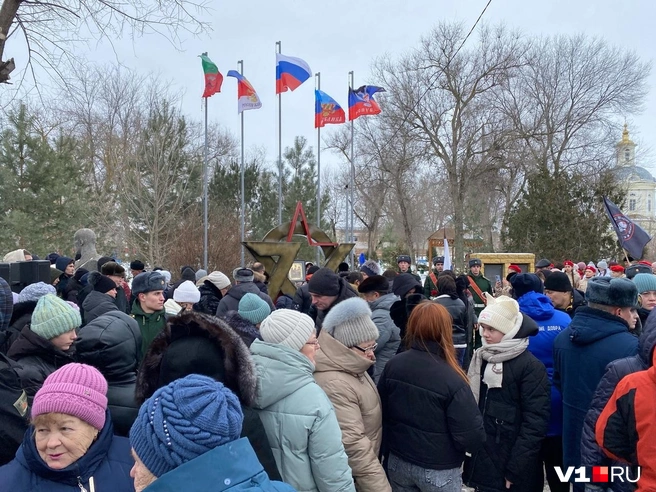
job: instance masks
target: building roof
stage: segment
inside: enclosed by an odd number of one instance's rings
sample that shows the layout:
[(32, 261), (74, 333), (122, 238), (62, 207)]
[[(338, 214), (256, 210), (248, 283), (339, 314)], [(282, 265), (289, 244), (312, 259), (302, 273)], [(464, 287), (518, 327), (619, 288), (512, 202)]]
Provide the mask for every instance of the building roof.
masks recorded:
[(620, 180), (624, 181), (641, 180), (652, 182), (656, 182), (656, 179), (652, 176), (651, 172), (646, 169), (642, 167), (636, 166), (622, 166), (614, 169), (614, 173), (616, 177)]

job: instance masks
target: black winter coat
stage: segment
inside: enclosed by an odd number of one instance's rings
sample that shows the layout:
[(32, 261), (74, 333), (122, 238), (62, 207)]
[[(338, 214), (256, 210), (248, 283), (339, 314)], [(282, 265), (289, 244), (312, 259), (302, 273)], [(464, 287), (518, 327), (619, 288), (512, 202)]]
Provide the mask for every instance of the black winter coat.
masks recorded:
[(115, 310), (94, 319), (80, 330), (75, 344), (76, 350), (76, 358), (78, 362), (94, 366), (101, 372), (108, 382), (108, 405), (112, 419), (115, 434), (127, 437), (131, 426), (138, 414), (139, 406), (136, 401), (135, 395), (137, 371), (137, 363), (141, 350), (142, 338), (138, 324), (133, 318), (122, 312)]
[(72, 302), (76, 304), (81, 301), (78, 300), (78, 294), (82, 291), (84, 287), (75, 277), (71, 277), (68, 281), (64, 289), (63, 288), (62, 298), (66, 301)]
[(433, 300), (447, 309), (452, 319), (452, 329), (453, 345), (467, 345), (467, 334), (468, 312), (467, 306), (463, 302), (462, 300), (456, 297), (455, 299), (448, 296), (439, 296)]
[(407, 321), (413, 309), (420, 303), (426, 299), (425, 295), (418, 293), (416, 293), (395, 302), (390, 309), (390, 316), (392, 320), (399, 329), (401, 341), (397, 353), (403, 352), (406, 348), (404, 337), (405, 337)]
[(435, 342), (428, 342), (425, 347), (416, 342), (410, 349), (394, 357), (387, 363), (378, 383), (383, 415), (383, 438), (382, 451), (385, 456), (390, 452), (409, 463), (425, 468), (441, 470), (459, 468), (465, 458), (465, 452), (475, 452), (483, 443), (486, 438), (481, 415), (468, 383), (446, 363), (441, 347)]
[(294, 309), (303, 313), (308, 314), (312, 306), (312, 301), (311, 296), (309, 292), (309, 285), (310, 284), (306, 283), (298, 287), (293, 299), (294, 303)]
[(6, 355), (10, 347), (18, 338), (23, 328), (31, 323), (31, 318), (37, 304), (37, 301), (25, 301), (13, 305), (13, 309), (8, 328), (4, 334), (2, 342), (0, 345), (0, 352)]
[(572, 318), (573, 318), (575, 314), (577, 309), (582, 306), (586, 306), (588, 304), (585, 300), (585, 294), (577, 289), (573, 289), (572, 294), (572, 301), (571, 305), (564, 309), (557, 309), (566, 313)]
[(19, 377), (15, 369), (16, 364), (5, 356), (0, 354), (0, 466), (11, 461), (20, 445), (28, 425), (29, 410), (27, 397), (21, 385)]
[(237, 311), (229, 311), (225, 317), (223, 318), (227, 323), (241, 338), (248, 348), (249, 348), (255, 339), (262, 340), (259, 330), (248, 320), (240, 316)]
[[(482, 414), (487, 438), (483, 448), (466, 460), (463, 475), (464, 482), (469, 486), (483, 492), (500, 492), (507, 491), (505, 484), (506, 479), (513, 483), (511, 491), (537, 492), (542, 490), (542, 463), (540, 457), (541, 444), (547, 433), (551, 406), (550, 385), (545, 366), (527, 350), (518, 356), (503, 363), (503, 379), (501, 388), (489, 388), (482, 380), (487, 362), (482, 363), (479, 403), (479, 408)], [(524, 338), (537, 334), (538, 328), (534, 321), (524, 315), (524, 322), (515, 338)]]
[(340, 289), (337, 298), (329, 308), (325, 310), (318, 310), (313, 304), (308, 314), (315, 321), (315, 325), (318, 329), (317, 336), (321, 329), (323, 321), (325, 317), (333, 306), (346, 299), (360, 296), (345, 279), (340, 277), (339, 279)]
[(222, 319), (192, 311), (170, 318), (164, 330), (157, 336), (149, 347), (138, 373), (136, 393), (137, 402), (141, 404), (159, 388), (178, 378), (194, 373), (209, 376), (222, 383), (236, 394), (240, 400), (244, 417), (241, 437), (247, 437), (264, 469), (272, 480), (281, 480), (280, 475), (263, 424), (251, 406), (255, 399), (257, 380), (255, 368), (250, 352), (237, 333)]
[(195, 311), (210, 315), (215, 315), (217, 311), (220, 302), (223, 297), (220, 290), (209, 280), (205, 280), (199, 288), (201, 297), (198, 303), (193, 306)]
[(270, 297), (259, 290), (253, 282), (246, 282), (235, 285), (231, 288), (221, 300), (215, 313), (217, 317), (222, 317), (230, 311), (238, 311), (239, 302), (246, 293), (252, 293), (257, 295), (269, 305), (272, 312), (275, 308)]
[(100, 316), (112, 311), (117, 311), (118, 309), (114, 299), (107, 294), (99, 292), (94, 290), (86, 297), (83, 303), (84, 315), (83, 324), (87, 324)]
[(57, 348), (49, 341), (31, 331), (29, 325), (24, 327), (18, 339), (13, 343), (8, 352), (8, 357), (18, 363), (16, 370), (20, 378), (22, 386), (29, 397), (33, 397), (43, 384), (48, 375), (65, 365), (73, 361), (74, 349), (64, 352)]

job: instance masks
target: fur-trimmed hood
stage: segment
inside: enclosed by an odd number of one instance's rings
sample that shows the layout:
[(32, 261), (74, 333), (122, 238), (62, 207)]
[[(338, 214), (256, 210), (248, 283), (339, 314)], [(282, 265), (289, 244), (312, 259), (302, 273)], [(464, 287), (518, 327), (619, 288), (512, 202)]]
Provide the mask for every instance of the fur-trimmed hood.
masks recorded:
[(257, 272), (253, 271), (253, 274), (254, 282), (258, 282), (265, 283), (267, 279), (266, 280), (266, 276), (262, 273)]
[(240, 337), (226, 322), (213, 316), (195, 312), (184, 312), (186, 313), (168, 319), (166, 327), (154, 340), (147, 351), (138, 373), (136, 388), (136, 399), (138, 404), (142, 403), (159, 388), (160, 372), (164, 355), (173, 343), (177, 344), (182, 342), (204, 337), (213, 342), (223, 355), (223, 370), (224, 374), (222, 382), (238, 396), (242, 404), (248, 406), (252, 405), (255, 397), (257, 381), (255, 367), (249, 350)]

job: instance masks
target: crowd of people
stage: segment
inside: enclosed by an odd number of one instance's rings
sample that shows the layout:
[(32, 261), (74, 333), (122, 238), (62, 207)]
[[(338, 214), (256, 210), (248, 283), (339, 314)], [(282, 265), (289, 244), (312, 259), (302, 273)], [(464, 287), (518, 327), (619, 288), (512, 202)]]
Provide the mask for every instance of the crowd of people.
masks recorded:
[[(647, 262), (624, 265), (602, 260), (595, 264), (539, 260), (530, 274), (523, 265), (508, 265), (506, 277), (490, 283), (480, 259), (469, 259), (467, 274), (444, 270), (444, 257), (436, 257), (423, 285), (407, 254), (397, 257), (397, 267), (384, 270), (372, 259), (352, 270), (344, 263), (335, 271), (308, 263), (305, 280), (294, 295), (269, 295), (267, 273), (261, 263), (235, 269), (229, 274), (183, 266), (175, 283), (170, 272), (135, 260), (127, 267), (107, 256), (97, 259), (97, 269), (76, 268), (74, 259), (51, 253), (51, 280), (17, 287), (0, 279), (0, 490), (88, 491), (243, 490), (322, 492), (438, 491), (461, 492), (463, 484), (481, 491), (542, 491), (546, 480), (551, 491), (582, 490), (580, 483), (563, 483), (558, 467), (625, 466), (629, 477), (641, 467), (639, 483), (589, 483), (588, 489), (655, 490), (656, 462), (651, 451), (656, 383), (653, 371), (656, 319), (649, 315), (656, 304), (656, 276)], [(28, 262), (35, 256), (22, 249), (5, 256), (5, 261)]]

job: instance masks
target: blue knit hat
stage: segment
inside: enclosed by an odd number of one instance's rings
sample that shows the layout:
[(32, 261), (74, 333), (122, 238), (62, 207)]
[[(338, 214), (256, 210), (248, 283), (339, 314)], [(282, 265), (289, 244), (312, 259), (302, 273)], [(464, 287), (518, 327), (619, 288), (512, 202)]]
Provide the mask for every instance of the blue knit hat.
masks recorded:
[(22, 289), (19, 295), (18, 302), (36, 301), (40, 298), (47, 294), (56, 294), (56, 290), (54, 286), (51, 285), (44, 282), (39, 282), (28, 285)]
[(39, 299), (32, 315), (30, 327), (31, 331), (45, 339), (49, 340), (78, 328), (81, 324), (81, 319), (79, 311), (70, 306), (67, 302), (52, 294), (47, 294)]
[(142, 405), (129, 433), (130, 444), (137, 455), (152, 474), (158, 477), (195, 458), (217, 447), (238, 439), (242, 429), (243, 415), (238, 398), (220, 382), (206, 376), (192, 374), (183, 378), (178, 379), (159, 389)]
[(649, 273), (640, 273), (635, 275), (632, 280), (636, 285), (639, 294), (650, 291), (656, 291), (656, 275)]
[(262, 299), (257, 295), (252, 293), (246, 293), (241, 299), (238, 306), (238, 315), (256, 325), (260, 323), (271, 313), (271, 309), (267, 302)]

